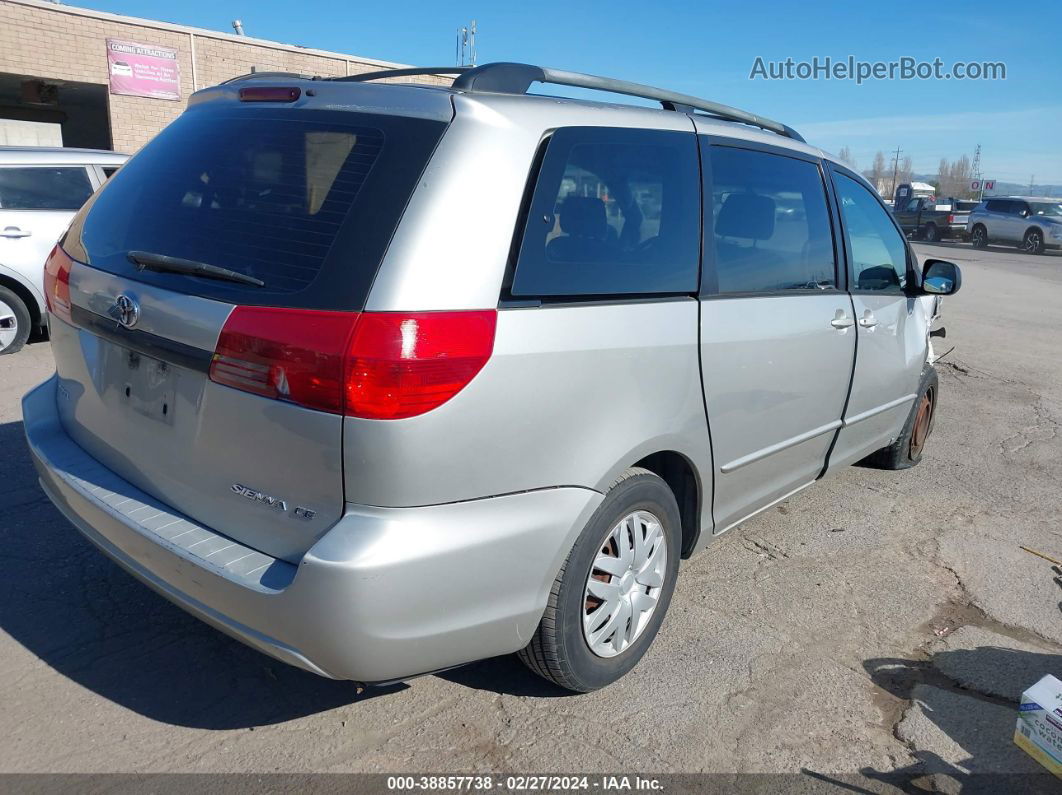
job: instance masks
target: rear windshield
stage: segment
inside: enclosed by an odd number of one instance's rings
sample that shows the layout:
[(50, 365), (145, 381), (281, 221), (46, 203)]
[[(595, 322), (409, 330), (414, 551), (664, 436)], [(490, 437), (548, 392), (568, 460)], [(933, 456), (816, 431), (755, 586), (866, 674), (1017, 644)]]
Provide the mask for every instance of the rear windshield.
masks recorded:
[[(105, 186), (76, 218), (63, 245), (72, 256), (102, 270), (178, 291), (245, 304), (355, 310), (362, 307), (380, 261), (410, 195), (446, 124), (435, 120), (341, 112), (235, 106), (213, 107), (208, 104), (188, 110), (128, 162)], [(262, 287), (140, 269), (127, 257), (134, 250), (218, 266), (265, 282)]]

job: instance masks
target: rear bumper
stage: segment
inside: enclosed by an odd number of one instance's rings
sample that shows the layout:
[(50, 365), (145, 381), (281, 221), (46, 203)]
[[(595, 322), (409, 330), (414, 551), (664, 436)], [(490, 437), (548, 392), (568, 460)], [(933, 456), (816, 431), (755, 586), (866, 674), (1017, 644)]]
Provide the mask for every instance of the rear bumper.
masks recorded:
[(453, 504), (414, 508), (379, 508), (349, 505), (343, 517), (295, 565), (244, 547), (212, 529), (199, 526), (115, 475), (73, 442), (61, 425), (55, 403), (57, 380), (55, 376), (25, 396), (23, 408), (27, 438), (45, 492), (70, 521), (103, 552), (156, 591), (204, 621), (271, 656), (323, 676), (367, 682), (394, 680), (518, 650), (528, 643), (546, 605), (549, 588), (575, 537), (604, 497), (584, 488), (555, 488)]

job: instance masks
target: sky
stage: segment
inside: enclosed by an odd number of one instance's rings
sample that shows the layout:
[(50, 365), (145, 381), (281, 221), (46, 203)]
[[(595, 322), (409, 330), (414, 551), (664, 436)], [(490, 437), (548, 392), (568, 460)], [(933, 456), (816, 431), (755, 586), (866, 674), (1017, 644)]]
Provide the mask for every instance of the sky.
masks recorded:
[[(976, 0), (956, 2), (890, 3), (683, 0), (538, 0), (534, 3), (402, 0), (398, 2), (341, 3), (324, 0), (226, 0), (77, 0), (73, 5), (224, 31), (239, 17), (248, 36), (409, 64), (437, 66), (455, 64), (455, 30), (476, 19), (478, 63), (501, 60), (528, 62), (657, 85), (731, 105), (790, 124), (812, 144), (835, 153), (847, 145), (859, 169), (869, 169), (877, 151), (911, 157), (915, 173), (935, 174), (941, 158), (955, 159), (981, 145), (984, 177), (1009, 182), (1062, 185), (1062, 93), (1058, 77), (1062, 62), (1062, 2), (1018, 3)], [(755, 62), (822, 59), (890, 62), (906, 56), (928, 63), (939, 57), (948, 72), (955, 62), (1003, 62), (1006, 80), (871, 80), (859, 85), (853, 80), (750, 80)]]

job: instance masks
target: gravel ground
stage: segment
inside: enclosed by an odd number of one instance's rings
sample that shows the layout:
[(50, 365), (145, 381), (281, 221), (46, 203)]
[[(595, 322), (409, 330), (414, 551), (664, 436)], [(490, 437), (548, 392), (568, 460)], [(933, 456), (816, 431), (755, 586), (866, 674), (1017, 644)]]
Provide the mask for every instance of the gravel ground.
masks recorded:
[(19, 397), (53, 370), (47, 343), (0, 359), (0, 737), (0, 772), (381, 772), (801, 772), (821, 779), (859, 773), (868, 782), (892, 772), (934, 775), (942, 788), (961, 787), (971, 774), (989, 772), (1037, 773), (1041, 769), (1011, 744), (1018, 692), (1047, 671), (1062, 677), (1061, 581), (1050, 563), (1021, 550), (1019, 544), (1062, 559), (1062, 344), (1062, 258), (952, 245), (918, 245), (919, 255), (956, 260), (964, 269), (964, 290), (944, 303), (948, 339), (939, 341), (941, 392), (936, 428), (922, 465), (904, 473), (851, 468), (733, 530), (682, 568), (677, 593), (656, 645), (632, 674), (600, 693), (567, 696), (537, 679), (508, 657), (358, 695), (349, 683), (326, 681), (275, 662), (200, 624), (146, 589), (94, 551), (54, 510), (38, 488), (22, 437)]

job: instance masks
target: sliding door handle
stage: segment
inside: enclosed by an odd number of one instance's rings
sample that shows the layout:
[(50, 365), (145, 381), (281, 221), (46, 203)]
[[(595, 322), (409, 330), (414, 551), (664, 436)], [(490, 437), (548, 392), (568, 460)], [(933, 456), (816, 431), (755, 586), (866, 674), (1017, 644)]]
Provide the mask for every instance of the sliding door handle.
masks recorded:
[(855, 321), (846, 314), (844, 310), (837, 309), (834, 318), (830, 323), (835, 329), (844, 329), (853, 326)]
[(866, 310), (862, 318), (860, 318), (858, 322), (860, 327), (867, 328), (872, 328), (876, 326), (878, 322), (873, 314), (870, 310)]

